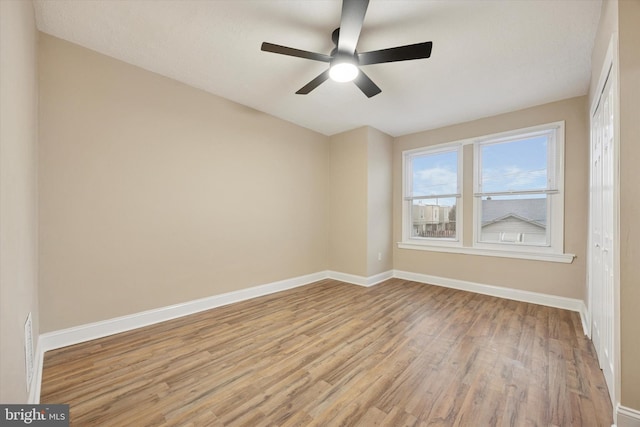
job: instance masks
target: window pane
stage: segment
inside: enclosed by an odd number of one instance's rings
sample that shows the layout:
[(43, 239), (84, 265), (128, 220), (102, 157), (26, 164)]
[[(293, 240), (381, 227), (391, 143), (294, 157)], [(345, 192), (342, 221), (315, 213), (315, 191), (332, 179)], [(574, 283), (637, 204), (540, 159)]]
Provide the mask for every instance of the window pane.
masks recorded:
[(412, 159), (412, 187), (410, 195), (414, 197), (458, 194), (457, 171), (457, 151), (450, 151), (441, 153), (417, 156)]
[(435, 199), (417, 200), (413, 200), (411, 207), (412, 209), (412, 225), (411, 237), (418, 238), (456, 239), (456, 198), (433, 198)]
[(547, 189), (548, 168), (547, 161), (547, 151), (548, 137), (544, 135), (525, 139), (507, 142), (488, 144), (481, 146), (481, 193), (491, 193), (511, 191), (536, 190), (542, 190)]
[(547, 206), (548, 200), (546, 195), (534, 196), (517, 196), (503, 196), (483, 197), (481, 201), (481, 225), (480, 242), (521, 244), (530, 245), (548, 245), (547, 224)]

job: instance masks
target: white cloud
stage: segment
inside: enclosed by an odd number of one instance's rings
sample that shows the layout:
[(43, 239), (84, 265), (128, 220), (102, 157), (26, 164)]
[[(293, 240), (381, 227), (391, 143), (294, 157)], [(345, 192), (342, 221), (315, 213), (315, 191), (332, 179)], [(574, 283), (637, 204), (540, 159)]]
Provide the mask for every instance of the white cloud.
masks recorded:
[(423, 169), (414, 172), (413, 179), (413, 194), (419, 196), (423, 196), (443, 194), (453, 194), (457, 192), (457, 172), (441, 167), (433, 167), (435, 168)]
[(497, 169), (483, 169), (483, 192), (502, 191), (511, 191), (547, 188), (546, 178), (547, 176), (546, 169), (530, 170), (525, 170), (515, 166), (507, 166)]

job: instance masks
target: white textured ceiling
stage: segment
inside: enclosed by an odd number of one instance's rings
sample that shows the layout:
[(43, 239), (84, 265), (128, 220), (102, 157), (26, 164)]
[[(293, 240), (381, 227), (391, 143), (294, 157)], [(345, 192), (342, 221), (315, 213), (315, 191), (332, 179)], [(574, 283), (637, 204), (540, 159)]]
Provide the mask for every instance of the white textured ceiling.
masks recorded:
[(262, 52), (260, 46), (263, 41), (329, 54), (333, 46), (329, 35), (340, 23), (341, 0), (228, 0), (35, 0), (37, 25), (41, 31), (328, 135), (367, 125), (395, 136), (457, 123), (586, 94), (590, 77), (590, 59), (601, 7), (601, 0), (371, 0), (358, 46), (360, 52), (433, 40), (433, 51), (430, 59), (363, 66), (371, 79), (382, 89), (382, 93), (368, 100), (353, 83), (326, 82), (308, 95), (295, 95), (296, 91), (328, 67), (325, 63)]

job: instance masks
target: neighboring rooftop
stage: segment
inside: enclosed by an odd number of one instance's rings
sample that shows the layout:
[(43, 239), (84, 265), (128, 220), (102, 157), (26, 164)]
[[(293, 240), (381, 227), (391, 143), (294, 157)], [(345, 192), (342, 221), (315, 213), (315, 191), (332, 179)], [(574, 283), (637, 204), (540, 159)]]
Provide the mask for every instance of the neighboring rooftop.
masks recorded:
[(483, 225), (511, 215), (526, 220), (535, 222), (545, 226), (546, 222), (547, 207), (545, 198), (532, 198), (528, 199), (520, 199), (498, 200), (495, 199), (483, 200), (482, 207), (482, 221)]

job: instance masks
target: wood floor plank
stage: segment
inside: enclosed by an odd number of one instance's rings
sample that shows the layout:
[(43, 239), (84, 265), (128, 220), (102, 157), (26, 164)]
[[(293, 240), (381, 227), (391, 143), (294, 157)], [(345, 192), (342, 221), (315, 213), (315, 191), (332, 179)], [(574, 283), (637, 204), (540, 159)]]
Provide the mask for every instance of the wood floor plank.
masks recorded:
[(365, 426), (611, 426), (612, 408), (591, 342), (583, 336), (578, 313), (396, 279), (368, 288), (328, 280), (53, 351), (45, 354), (41, 403), (70, 403), (71, 424), (79, 426)]

